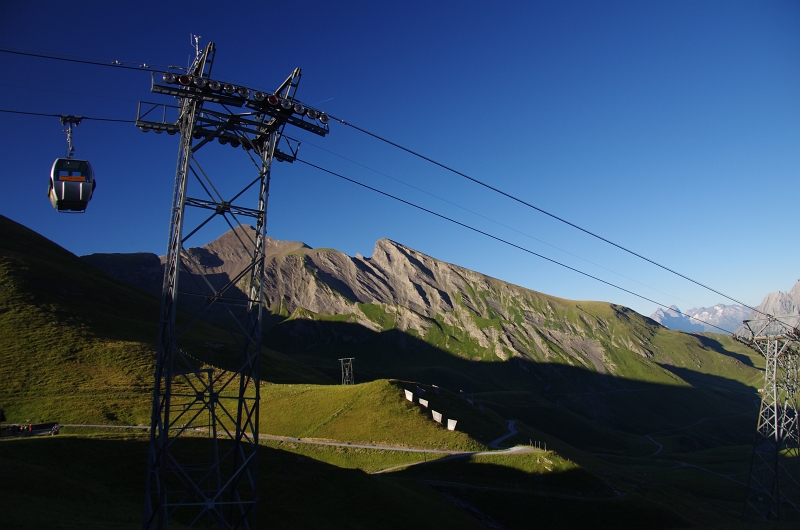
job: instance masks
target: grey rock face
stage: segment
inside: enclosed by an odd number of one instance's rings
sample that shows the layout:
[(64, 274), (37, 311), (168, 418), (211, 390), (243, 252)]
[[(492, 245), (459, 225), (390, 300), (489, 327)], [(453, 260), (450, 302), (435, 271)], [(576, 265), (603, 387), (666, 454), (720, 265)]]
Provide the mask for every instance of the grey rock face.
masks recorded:
[[(764, 314), (775, 316), (791, 325), (796, 326), (800, 320), (800, 280), (798, 280), (789, 292), (778, 291), (767, 294), (757, 308), (747, 316), (746, 320), (765, 318)], [(747, 331), (744, 326), (740, 326), (736, 331), (736, 335), (748, 335)]]
[[(564, 363), (603, 373), (616, 373), (615, 355), (625, 351), (648, 359), (653, 355), (648, 338), (657, 330), (650, 321), (628, 309), (600, 302), (571, 302), (519, 287), (431, 257), (396, 242), (384, 239), (377, 242), (371, 257), (352, 257), (331, 249), (313, 249), (302, 243), (266, 239), (264, 303), (274, 315), (282, 315), (291, 336), (308, 337), (322, 329), (313, 322), (335, 319), (360, 325), (373, 332), (395, 330), (408, 333), (452, 354), (474, 361), (506, 360), (516, 358)], [(218, 289), (234, 280), (250, 260), (256, 232), (252, 227), (239, 227), (205, 246), (186, 250), (187, 270), (181, 276), (181, 289), (194, 283), (201, 288)], [(129, 268), (108, 265), (121, 260), (104, 255), (86, 257), (113, 275), (139, 286), (157, 286), (160, 294), (162, 264), (152, 255), (131, 255)], [(240, 279), (227, 296), (243, 296), (244, 285)], [(362, 334), (357, 333), (347, 339), (357, 341)]]
[[(308, 325), (307, 320), (331, 315), (348, 316), (348, 320), (376, 332), (391, 328), (411, 333), (456, 355), (474, 360), (506, 360), (516, 357), (564, 362), (602, 373), (614, 372), (616, 368), (608, 350), (622, 349), (646, 357), (650, 356), (645, 346), (646, 338), (620, 331), (614, 332), (614, 324), (600, 319), (571, 302), (552, 297), (501, 281), (462, 267), (440, 261), (394, 241), (383, 239), (377, 242), (371, 257), (351, 257), (335, 250), (310, 248), (298, 243), (272, 254), (266, 265), (265, 300), (272, 312), (286, 315), (296, 323), (292, 333), (298, 336), (309, 336), (316, 328)], [(629, 319), (638, 319), (645, 326), (645, 319), (631, 311), (620, 308), (609, 313)]]
[[(789, 292), (778, 291), (767, 294), (757, 309), (761, 312), (777, 316), (792, 315), (796, 315), (800, 314), (800, 281), (799, 279)], [(747, 318), (758, 318), (758, 312), (753, 312)]]

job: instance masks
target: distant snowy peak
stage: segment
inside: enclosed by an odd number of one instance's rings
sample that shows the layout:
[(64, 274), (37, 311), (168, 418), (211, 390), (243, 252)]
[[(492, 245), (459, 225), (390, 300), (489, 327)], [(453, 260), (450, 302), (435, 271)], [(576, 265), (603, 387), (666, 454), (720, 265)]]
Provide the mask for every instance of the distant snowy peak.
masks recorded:
[(699, 332), (704, 331), (704, 327), (696, 323), (688, 316), (684, 315), (677, 306), (673, 305), (666, 309), (659, 308), (649, 317), (669, 329), (690, 332)]
[(659, 308), (649, 317), (670, 329), (690, 332), (697, 331), (706, 331), (722, 333), (722, 330), (733, 331), (737, 334), (743, 334), (745, 329), (741, 323), (745, 320), (763, 318), (763, 313), (778, 317), (792, 315), (800, 315), (800, 280), (787, 292), (777, 291), (767, 294), (755, 312), (741, 305), (735, 304), (731, 305), (719, 304), (707, 308), (703, 307), (690, 309), (682, 312), (674, 305), (667, 309)]
[(743, 320), (747, 318), (750, 310), (742, 305), (736, 304), (727, 305), (723, 304), (717, 304), (708, 308), (703, 307), (691, 309), (684, 313), (696, 318), (695, 322), (700, 321), (708, 324), (702, 324), (706, 331), (717, 332), (722, 332), (719, 328), (729, 331), (733, 331), (742, 324)]
[(737, 304), (729, 305), (717, 304), (711, 307), (693, 308), (682, 312), (674, 305), (667, 309), (659, 308), (649, 317), (670, 329), (691, 332), (698, 332), (707, 331), (719, 333), (723, 330), (732, 331), (740, 326), (749, 313), (749, 309)]

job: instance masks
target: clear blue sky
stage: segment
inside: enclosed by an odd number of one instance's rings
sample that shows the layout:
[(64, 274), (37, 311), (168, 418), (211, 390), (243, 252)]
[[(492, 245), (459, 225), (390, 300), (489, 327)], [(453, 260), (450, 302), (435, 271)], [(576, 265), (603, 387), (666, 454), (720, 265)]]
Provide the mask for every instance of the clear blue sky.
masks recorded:
[[(788, 290), (800, 276), (797, 205), (800, 194), (800, 2), (673, 1), (429, 2), (53, 2), (0, 3), (0, 47), (157, 64), (188, 64), (191, 32), (217, 44), (214, 75), (253, 87), (274, 88), (297, 66), (304, 68), (298, 98), (502, 189), (745, 302), (756, 305), (768, 291)], [(143, 133), (130, 124), (84, 122), (75, 132), (76, 156), (92, 161), (99, 184), (86, 215), (58, 215), (45, 197), (48, 170), (67, 145), (58, 119), (1, 114), (0, 212), (80, 255), (97, 252), (165, 252), (178, 137)], [(603, 300), (627, 305), (648, 316), (657, 306), (303, 166), (285, 163), (274, 166), (268, 225), (271, 236), (370, 256), (375, 240), (386, 237), (437, 257), (526, 287), (565, 298)], [(685, 309), (728, 301), (539, 214), (334, 122), (326, 139), (299, 133), (303, 158), (438, 211), (661, 302)], [(0, 109), (134, 119), (138, 100), (169, 102), (167, 97), (149, 93), (150, 74), (0, 53)], [(233, 182), (254, 177), (243, 151), (220, 146), (198, 154), (207, 166)], [(190, 242), (190, 247), (205, 244), (224, 230), (221, 224)], [(471, 213), (385, 177), (380, 172), (455, 203)]]

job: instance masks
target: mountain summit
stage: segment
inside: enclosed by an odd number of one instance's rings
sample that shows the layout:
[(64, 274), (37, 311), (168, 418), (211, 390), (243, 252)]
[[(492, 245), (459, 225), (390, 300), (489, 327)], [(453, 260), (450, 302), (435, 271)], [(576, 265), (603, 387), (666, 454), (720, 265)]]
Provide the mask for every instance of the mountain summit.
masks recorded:
[(757, 308), (757, 312), (751, 313), (747, 318), (758, 318), (759, 313), (765, 313), (777, 316), (781, 316), (796, 315), (800, 314), (800, 280), (798, 280), (789, 292), (778, 291), (767, 294)]
[[(748, 315), (747, 320), (754, 320), (763, 319), (765, 314), (777, 317), (793, 317), (791, 318), (782, 318), (783, 321), (796, 326), (800, 320), (800, 280), (798, 280), (789, 292), (777, 291), (767, 294), (755, 310)], [(743, 325), (736, 330), (736, 334), (740, 334), (747, 335), (746, 327)]]

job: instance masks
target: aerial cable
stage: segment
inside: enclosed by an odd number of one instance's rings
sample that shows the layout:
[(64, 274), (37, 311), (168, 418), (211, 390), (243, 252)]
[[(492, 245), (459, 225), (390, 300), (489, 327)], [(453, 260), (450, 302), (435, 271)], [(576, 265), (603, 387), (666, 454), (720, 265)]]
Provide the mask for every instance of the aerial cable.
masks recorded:
[(465, 211), (508, 229), (526, 237), (592, 265), (600, 268), (652, 290), (667, 296), (673, 296), (676, 300), (691, 305), (697, 305), (645, 284), (599, 264), (537, 238), (517, 229), (512, 227), (444, 198), (373, 168), (317, 145), (306, 140), (304, 144), (309, 145), (392, 180)]
[[(47, 117), (52, 117), (63, 118), (68, 115), (46, 113), (30, 112), (5, 109), (0, 109), (0, 112)], [(131, 120), (108, 118), (104, 118), (81, 116), (75, 116), (73, 117), (85, 120), (127, 123), (135, 123), (135, 120)]]
[[(141, 71), (158, 72), (165, 72), (169, 69), (185, 70), (184, 67), (156, 65), (152, 65), (147, 63), (138, 63), (130, 61), (125, 61), (97, 59), (80, 59), (62, 56), (53, 55), (45, 53), (28, 51), (22, 51), (4, 48), (0, 48), (0, 53), (5, 53), (63, 61), (77, 63)], [(153, 68), (153, 66), (158, 66), (161, 68)]]
[(8, 48), (2, 47), (0, 51), (8, 51), (12, 53), (19, 53), (36, 54), (44, 56), (48, 58), (54, 57), (58, 58), (77, 59), (89, 61), (94, 61), (103, 64), (110, 64), (114, 65), (127, 63), (130, 65), (134, 65), (152, 67), (160, 67), (172, 69), (182, 69), (182, 67), (174, 66), (169, 66), (151, 63), (145, 63), (134, 61), (125, 61), (113, 60), (105, 58), (90, 57), (56, 52), (47, 52), (40, 50), (35, 50), (19, 48)]
[[(7, 53), (56, 60), (101, 66), (127, 69), (159, 73), (165, 73), (171, 70), (177, 70), (186, 71), (187, 67), (159, 65), (150, 63), (141, 63), (130, 61), (121, 61), (108, 59), (88, 58), (75, 58), (68, 56), (61, 56), (43, 52), (25, 51), (4, 48), (0, 48), (0, 53)], [(245, 83), (225, 76), (215, 76), (216, 79), (228, 81), (243, 85), (247, 85), (253, 88), (259, 88), (271, 93), (271, 89), (262, 86)]]
[[(473, 182), (574, 228), (660, 268), (736, 303), (751, 310), (766, 316), (771, 316), (726, 294), (674, 270), (586, 229), (484, 182), (403, 146), (332, 115), (328, 114), (330, 118), (359, 131), (378, 140), (398, 148), (406, 152)], [(157, 70), (144, 63), (139, 66), (127, 66), (118, 61), (102, 62), (74, 59), (38, 53), (26, 52), (0, 48), (0, 53), (8, 53), (89, 64), (155, 72), (163, 72), (163, 70)], [(184, 69), (180, 67), (169, 66), (170, 69)], [(107, 120), (111, 121), (123, 121), (121, 120)]]
[(769, 316), (757, 309), (691, 278), (624, 247), (588, 230), (568, 221), (530, 203), (459, 171), (403, 146), (329, 114), (330, 118), (359, 131), (378, 140), (398, 148), (406, 152), (471, 181), (561, 222), (628, 253), (684, 279), (745, 307), (753, 311)]
[[(587, 277), (662, 307), (666, 307), (666, 305), (627, 289), (570, 266), (484, 231), (441, 214), (368, 185), (304, 160), (297, 158), (295, 160), (314, 168), (385, 196), (470, 230), (510, 246)], [(733, 334), (730, 331), (690, 315), (684, 315), (706, 325), (722, 331), (728, 334)]]

